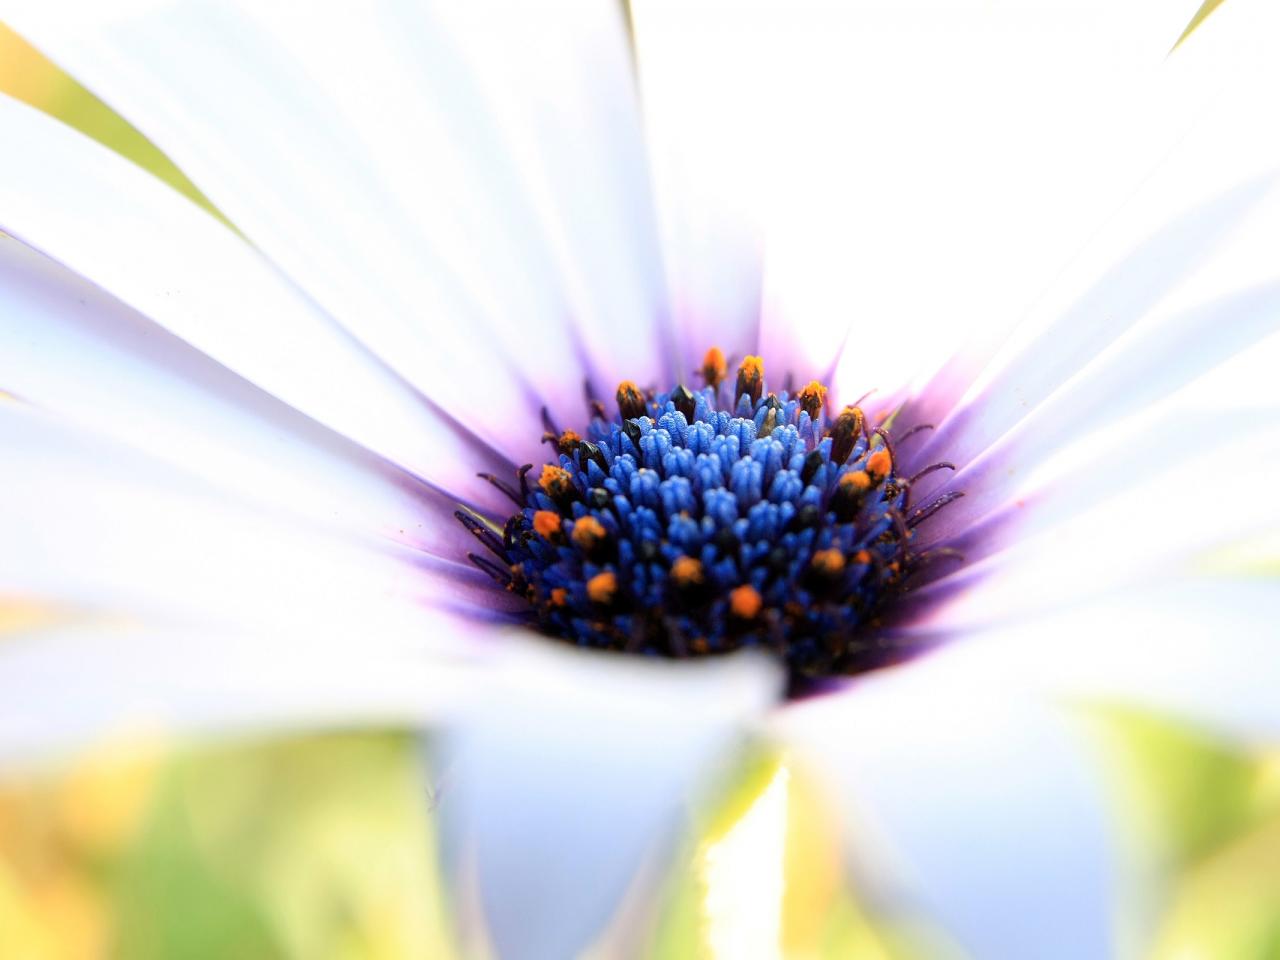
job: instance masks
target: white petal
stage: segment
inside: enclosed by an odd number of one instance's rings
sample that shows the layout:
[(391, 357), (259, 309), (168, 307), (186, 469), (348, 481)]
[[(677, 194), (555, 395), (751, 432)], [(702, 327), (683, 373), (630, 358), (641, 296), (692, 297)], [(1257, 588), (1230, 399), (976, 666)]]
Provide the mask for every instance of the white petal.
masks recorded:
[(355, 629), (375, 643), (382, 627), (397, 635), (416, 620), (425, 605), (465, 604), (496, 610), (503, 597), (464, 568), (388, 542), (360, 541), (281, 516), (219, 490), (190, 473), (70, 428), (33, 410), (12, 403), (0, 405), (0, 441), (7, 453), (5, 470), (0, 473), (0, 510), (7, 542), (0, 556), (0, 580), (8, 589), (78, 608), (141, 616), (151, 622), (195, 624), (294, 633), (308, 625)]
[(113, 153), (26, 106), (0, 96), (0, 128), (16, 147), (0, 154), (0, 227), (60, 262), (274, 396), (404, 468), (445, 486), (473, 485), (478, 460), (498, 469), (503, 461), (425, 401), (280, 278), (256, 252), (210, 216)]
[(52, 15), (40, 4), (14, 4), (14, 25), (162, 147), (278, 267), (392, 368), (494, 442), (518, 437), (537, 450), (541, 399), (566, 416), (579, 414), (582, 377), (592, 366), (579, 349), (576, 331), (586, 331), (586, 346), (604, 351), (604, 366), (629, 364), (638, 379), (652, 377), (668, 360), (659, 354), (653, 321), (664, 312), (624, 37), (617, 9), (565, 0), (551, 9), (499, 2), (431, 10), (392, 1), (365, 10), (355, 23), (344, 6), (321, 4), (295, 10), (209, 3), (152, 5), (144, 12), (121, 5), (84, 4), (78, 15)]
[[(1265, 494), (1280, 479), (1280, 419), (1272, 408), (1220, 417), (1175, 407), (1162, 416), (1136, 417), (1125, 427), (1097, 437), (1062, 466), (1050, 485), (1037, 488), (1034, 475), (1026, 500), (1017, 495), (1002, 518), (1009, 526), (993, 531), (980, 527), (972, 538), (974, 560), (987, 554), (993, 542), (999, 552), (917, 592), (914, 602), (925, 608), (931, 599), (936, 603), (923, 621), (927, 629), (953, 631), (991, 623), (1010, 623), (1045, 610), (1059, 609), (1108, 590), (1139, 585), (1182, 573), (1200, 554), (1280, 524), (1280, 503)], [(1225, 488), (1197, 479), (1201, 469), (1220, 479)], [(959, 549), (971, 549), (963, 537)]]
[(459, 870), (474, 872), (490, 938), (500, 957), (535, 960), (575, 956), (604, 926), (646, 855), (669, 855), (660, 845), (673, 840), (692, 789), (725, 762), (749, 725), (764, 713), (779, 692), (780, 677), (772, 664), (754, 656), (697, 664), (662, 663), (513, 644), (510, 657), (493, 676), (492, 699), (462, 719), (446, 754), (440, 815)]
[[(1157, 313), (1167, 316), (1277, 279), (1273, 258), (1279, 199), (1273, 189), (1280, 164), (1280, 133), (1257, 122), (1258, 92), (1275, 86), (1278, 69), (1265, 38), (1277, 35), (1276, 12), (1264, 4), (1240, 4), (1235, 7), (1231, 43), (1191, 45), (1191, 52), (1172, 57), (1161, 81), (1158, 108), (1182, 119), (1181, 136), (1084, 247), (1033, 305), (1015, 337), (1005, 345), (970, 392), (971, 401), (929, 441), (930, 450), (947, 450), (948, 458), (962, 463), (981, 451), (1125, 334)], [(953, 369), (956, 387), (968, 379)], [(971, 370), (981, 350), (965, 360)]]
[(1272, 742), (1280, 732), (1280, 704), (1274, 694), (1276, 624), (1280, 621), (1280, 592), (1268, 578), (1238, 579), (1207, 575), (1170, 577), (1143, 587), (1111, 592), (1093, 601), (1053, 610), (1050, 615), (957, 640), (964, 653), (1012, 685), (1038, 690), (1042, 696), (1070, 703), (1133, 706), (1255, 742)]
[(883, 901), (926, 916), (969, 955), (986, 958), (1073, 958), (1110, 956), (1111, 862), (1103, 790), (1091, 767), (1087, 741), (1066, 712), (945, 650), (907, 666), (860, 678), (847, 691), (784, 710), (777, 723), (780, 732), (843, 799), (852, 862), (866, 889)]
[(91, 432), (114, 439), (195, 475), (201, 481), (283, 515), (294, 514), (367, 540), (385, 538), (455, 560), (463, 557), (473, 543), (452, 517), (456, 504), (423, 482), (285, 405), (83, 280), (12, 238), (0, 236), (0, 349), (7, 361), (2, 384), (9, 392)]
[[(359, 636), (314, 628), (300, 634), (223, 630), (187, 625), (180, 628), (84, 618), (21, 637), (8, 636), (0, 650), (0, 765), (45, 764), (62, 753), (72, 754), (118, 736), (141, 735), (151, 737), (230, 736), (346, 726), (439, 727), (479, 685), (479, 666), (466, 660), (426, 655), (408, 634), (399, 636), (398, 650), (384, 632), (376, 644), (364, 644)], [(483, 628), (424, 613), (417, 629), (443, 639), (451, 633), (481, 632)]]

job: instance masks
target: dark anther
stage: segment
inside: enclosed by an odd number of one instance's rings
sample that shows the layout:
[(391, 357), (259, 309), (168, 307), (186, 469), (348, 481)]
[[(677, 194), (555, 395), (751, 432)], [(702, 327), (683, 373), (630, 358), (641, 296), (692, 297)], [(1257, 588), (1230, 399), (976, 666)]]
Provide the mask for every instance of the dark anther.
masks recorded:
[(624, 381), (619, 384), (616, 393), (616, 400), (621, 418), (625, 421), (644, 416), (647, 408), (644, 396), (635, 383), (631, 381)]
[(657, 543), (649, 539), (645, 539), (640, 542), (636, 549), (636, 556), (641, 562), (648, 563), (652, 563), (660, 557), (660, 548)]
[(485, 480), (508, 497), (519, 506), (524, 507), (525, 501), (514, 488), (509, 485), (492, 474), (483, 472), (476, 475)]
[(603, 510), (608, 508), (612, 502), (612, 496), (606, 488), (595, 487), (591, 489), (588, 494), (587, 501), (588, 505), (597, 510)]
[(850, 471), (842, 476), (830, 498), (829, 506), (839, 522), (846, 523), (854, 519), (862, 505), (866, 495), (873, 485), (871, 477), (864, 471)]
[(524, 502), (527, 503), (530, 491), (527, 480), (527, 476), (534, 466), (530, 463), (526, 463), (517, 469), (517, 476), (520, 483), (520, 490)]
[(821, 513), (818, 507), (813, 504), (805, 504), (796, 512), (787, 525), (787, 531), (796, 531), (811, 528), (817, 525), (821, 517)]
[(826, 402), (827, 388), (818, 381), (812, 381), (800, 391), (797, 397), (800, 407), (809, 415), (811, 420), (817, 422)]
[(761, 398), (764, 382), (764, 370), (762, 358), (755, 356), (747, 356), (743, 360), (738, 370), (735, 392), (735, 401), (746, 393), (750, 400), (753, 407)]
[(640, 427), (632, 420), (624, 420), (621, 426), (622, 431), (632, 442), (638, 450), (642, 433)]
[(581, 441), (577, 447), (582, 457), (581, 465), (585, 466), (585, 462), (589, 460), (597, 464), (601, 470), (607, 473), (609, 468), (607, 461), (602, 451), (598, 445), (589, 441)]
[(688, 423), (693, 423), (696, 404), (696, 399), (693, 393), (683, 385), (678, 385), (670, 394), (670, 399), (678, 410), (685, 418)]
[(717, 531), (713, 538), (713, 542), (721, 556), (726, 557), (736, 555), (741, 547), (739, 539), (730, 528), (724, 527)]
[(964, 496), (964, 491), (952, 491), (939, 497), (927, 505), (915, 511), (908, 522), (909, 526), (913, 528), (929, 518), (946, 506)]
[(814, 450), (807, 455), (804, 461), (801, 471), (801, 480), (804, 485), (808, 486), (812, 481), (817, 472), (823, 465), (826, 461), (821, 452)]
[(861, 410), (854, 406), (847, 406), (838, 416), (830, 430), (832, 440), (831, 461), (838, 466), (844, 464), (852, 452), (863, 431), (864, 417)]
[(509, 585), (512, 581), (510, 573), (507, 569), (494, 563), (483, 556), (473, 553), (467, 553), (468, 558), (474, 565), (494, 579), (498, 583), (504, 587)]
[(939, 470), (956, 470), (956, 466), (950, 462), (940, 461), (924, 468), (912, 476), (908, 481), (912, 484), (916, 483), (921, 478)]
[(508, 561), (504, 541), (487, 526), (470, 514), (462, 510), (455, 510), (454, 517), (489, 550), (504, 561)]

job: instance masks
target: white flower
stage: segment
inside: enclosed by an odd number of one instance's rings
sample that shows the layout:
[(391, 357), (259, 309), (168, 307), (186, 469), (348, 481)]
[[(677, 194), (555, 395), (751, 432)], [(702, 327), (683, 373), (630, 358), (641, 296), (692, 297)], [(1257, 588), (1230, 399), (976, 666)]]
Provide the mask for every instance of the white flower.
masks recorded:
[[(1102, 793), (1068, 703), (1075, 696), (1126, 698), (1257, 736), (1279, 730), (1270, 646), (1280, 602), (1271, 586), (1203, 574), (1204, 551), (1273, 525), (1280, 436), (1276, 420), (1280, 140), (1264, 109), (1276, 77), (1277, 16), (1263, 0), (1233, 0), (1172, 57), (1165, 57), (1195, 3), (939, 4), (922, 3), (633, 4), (635, 73), (620, 11), (607, 2), (322, 5), (0, 2), (0, 15), (119, 111), (177, 162), (241, 233), (237, 234), (116, 156), (16, 102), (0, 104), (0, 387), (17, 399), (0, 405), (3, 591), (47, 605), (52, 619), (0, 648), (0, 744), (11, 763), (143, 721), (199, 732), (275, 724), (404, 723), (450, 731), (455, 758), (442, 815), (476, 872), (489, 927), (504, 956), (565, 956), (600, 929), (645, 856), (661, 851), (689, 785), (746, 735), (786, 741), (846, 793), (861, 867), (928, 910), (978, 957), (1096, 957), (1108, 952), (1109, 849)], [(903, 667), (863, 675), (842, 691), (782, 708), (778, 672), (762, 657), (671, 665), (552, 649), (509, 626), (516, 607), (464, 560), (471, 540), (451, 516), (458, 501), (499, 518), (511, 509), (473, 475), (539, 459), (543, 403), (563, 426), (583, 423), (582, 381), (674, 386), (712, 343), (804, 377), (826, 373), (837, 405), (874, 388), (939, 428), (924, 444), (961, 468), (927, 483), (966, 492), (928, 536), (963, 550), (967, 565), (905, 597), (898, 642), (955, 641)]]

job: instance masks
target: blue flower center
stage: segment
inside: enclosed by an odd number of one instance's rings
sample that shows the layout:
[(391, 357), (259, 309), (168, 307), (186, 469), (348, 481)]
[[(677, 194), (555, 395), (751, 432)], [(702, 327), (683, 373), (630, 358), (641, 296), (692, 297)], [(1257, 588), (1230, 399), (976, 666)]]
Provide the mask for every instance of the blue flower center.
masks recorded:
[(897, 657), (876, 633), (887, 606), (902, 593), (917, 562), (907, 510), (910, 483), (896, 474), (894, 452), (887, 430), (870, 427), (861, 409), (850, 405), (832, 416), (822, 384), (811, 383), (795, 393), (767, 391), (760, 358), (746, 357), (732, 382), (726, 377), (723, 355), (712, 349), (703, 367), (704, 387), (653, 393), (626, 381), (618, 387), (613, 416), (598, 401), (585, 434), (557, 430), (548, 418), (545, 438), (558, 454), (531, 484), (523, 467), (518, 491), (490, 477), (521, 505), (499, 536), (463, 514), (458, 515), (498, 559), (472, 554), (472, 560), (530, 603), (532, 617), (545, 633), (588, 648), (681, 658), (720, 654), (746, 647), (763, 647), (783, 659), (794, 681), (863, 671)]

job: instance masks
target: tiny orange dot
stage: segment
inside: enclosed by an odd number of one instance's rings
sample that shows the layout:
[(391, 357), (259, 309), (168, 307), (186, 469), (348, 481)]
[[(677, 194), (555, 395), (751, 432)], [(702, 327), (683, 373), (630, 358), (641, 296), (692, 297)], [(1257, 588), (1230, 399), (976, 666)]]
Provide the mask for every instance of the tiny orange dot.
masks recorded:
[(864, 565), (871, 563), (871, 556), (869, 552), (865, 550), (861, 550), (854, 554), (854, 561), (858, 564)]
[(739, 368), (740, 375), (754, 379), (759, 379), (763, 378), (764, 366), (762, 358), (758, 356), (752, 356), (750, 355), (743, 358)]
[(548, 540), (560, 532), (562, 523), (560, 515), (552, 511), (540, 510), (535, 512), (533, 522), (535, 533)]
[(721, 349), (713, 346), (707, 351), (702, 364), (702, 374), (707, 384), (714, 387), (724, 380), (727, 372), (727, 364), (725, 356)]
[(568, 591), (564, 588), (558, 587), (551, 590), (550, 600), (553, 605), (558, 607), (566, 605), (568, 595)]
[(594, 602), (600, 604), (609, 604), (617, 593), (617, 578), (613, 572), (605, 571), (589, 579), (586, 586), (589, 598)]
[(557, 466), (548, 464), (543, 466), (538, 485), (547, 493), (554, 496), (558, 492), (562, 492), (573, 482), (569, 472)]
[(691, 584), (703, 582), (704, 577), (703, 567), (699, 560), (686, 556), (680, 556), (673, 562), (671, 570), (673, 579), (678, 583), (686, 586)]
[(864, 471), (858, 470), (848, 472), (841, 476), (839, 483), (840, 487), (846, 488), (855, 491), (864, 491), (870, 488), (872, 484), (871, 477)]
[(575, 521), (572, 533), (573, 542), (581, 548), (587, 549), (606, 538), (607, 532), (603, 525), (595, 517), (585, 516)]
[(866, 465), (867, 471), (871, 474), (877, 477), (882, 477), (887, 476), (892, 467), (892, 460), (890, 455), (887, 450), (882, 448), (874, 452), (868, 457)]
[(797, 395), (797, 399), (802, 409), (809, 413), (811, 418), (816, 419), (826, 402), (827, 388), (815, 379), (805, 386)]
[(837, 574), (845, 567), (845, 558), (839, 549), (831, 548), (815, 552), (812, 559), (812, 566), (817, 570), (825, 574)]
[(758, 615), (763, 605), (763, 601), (757, 590), (749, 585), (742, 585), (730, 591), (730, 609), (734, 616), (743, 619), (752, 619)]

